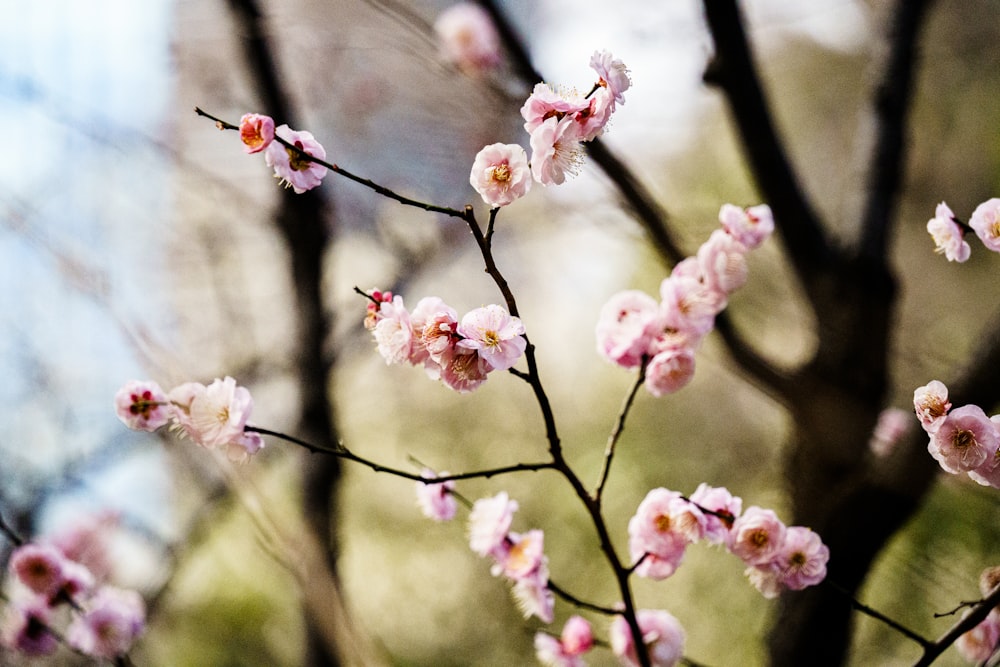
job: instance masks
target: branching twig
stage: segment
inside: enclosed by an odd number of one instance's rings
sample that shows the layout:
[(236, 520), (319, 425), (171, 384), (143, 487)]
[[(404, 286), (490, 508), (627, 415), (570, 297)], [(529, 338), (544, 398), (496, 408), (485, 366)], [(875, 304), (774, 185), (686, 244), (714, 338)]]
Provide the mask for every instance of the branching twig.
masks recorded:
[(962, 635), (975, 627), (987, 617), (992, 610), (1000, 604), (1000, 586), (996, 586), (992, 592), (977, 605), (972, 608), (968, 614), (958, 621), (937, 640), (924, 645), (924, 654), (912, 667), (925, 667), (930, 664), (945, 650), (950, 646)]

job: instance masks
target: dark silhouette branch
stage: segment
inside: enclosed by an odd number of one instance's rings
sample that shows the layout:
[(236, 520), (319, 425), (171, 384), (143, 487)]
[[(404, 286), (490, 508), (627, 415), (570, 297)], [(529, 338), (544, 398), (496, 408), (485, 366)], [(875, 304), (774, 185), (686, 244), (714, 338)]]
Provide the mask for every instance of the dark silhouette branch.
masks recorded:
[(890, 229), (895, 217), (906, 160), (906, 139), (907, 117), (913, 90), (913, 81), (917, 58), (917, 38), (931, 0), (898, 0), (892, 16), (892, 29), (889, 55), (882, 77), (875, 94), (875, 145), (870, 163), (868, 195), (863, 217), (859, 253), (872, 262), (886, 263), (888, 256), (886, 247)]
[(789, 259), (814, 309), (819, 307), (817, 283), (823, 270), (831, 265), (835, 253), (824, 231), (821, 221), (800, 184), (775, 127), (748, 42), (739, 8), (734, 0), (704, 0), (705, 14), (715, 47), (715, 53), (703, 76), (706, 83), (719, 87), (726, 97), (754, 178), (765, 200), (773, 211), (776, 225), (785, 243)]

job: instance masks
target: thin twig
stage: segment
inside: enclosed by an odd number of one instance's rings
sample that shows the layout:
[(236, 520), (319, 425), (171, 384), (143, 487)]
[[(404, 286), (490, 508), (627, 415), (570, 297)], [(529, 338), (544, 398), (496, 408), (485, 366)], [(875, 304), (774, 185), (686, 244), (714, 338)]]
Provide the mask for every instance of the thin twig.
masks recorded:
[(647, 359), (643, 358), (637, 378), (623, 402), (614, 426), (608, 438), (603, 459), (603, 464), (598, 483), (592, 495), (595, 502), (600, 505), (604, 489), (609, 475), (613, 457), (615, 452), (616, 445), (625, 426), (625, 422), (638, 391), (645, 381), (645, 371)]
[(937, 640), (923, 645), (925, 654), (915, 663), (913, 667), (925, 667), (930, 664), (946, 649), (965, 633), (974, 628), (986, 618), (992, 610), (1000, 604), (1000, 586), (996, 586), (990, 594), (951, 627)]
[(420, 474), (394, 468), (376, 462), (356, 454), (345, 447), (341, 442), (335, 450), (317, 446), (295, 437), (276, 431), (259, 427), (247, 426), (245, 430), (278, 438), (301, 446), (314, 453), (328, 454), (366, 466), (376, 472), (381, 472), (408, 479), (429, 484), (441, 483), (448, 481), (481, 478), (487, 478), (515, 472), (537, 471), (556, 468), (553, 462), (522, 463), (476, 471), (431, 477)]

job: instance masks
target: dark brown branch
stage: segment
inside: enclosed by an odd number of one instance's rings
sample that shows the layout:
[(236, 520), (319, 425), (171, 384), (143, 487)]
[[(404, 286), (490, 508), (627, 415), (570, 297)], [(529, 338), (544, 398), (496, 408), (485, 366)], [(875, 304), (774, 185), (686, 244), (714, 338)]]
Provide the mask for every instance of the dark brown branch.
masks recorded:
[(595, 502), (600, 506), (603, 493), (609, 474), (617, 443), (624, 429), (626, 420), (638, 391), (645, 381), (645, 373), (648, 357), (644, 357), (641, 362), (639, 373), (629, 392), (624, 399), (615, 424), (608, 438), (604, 455), (602, 469), (599, 476), (599, 480), (592, 495)]
[(758, 187), (772, 210), (791, 262), (815, 309), (820, 305), (816, 300), (817, 280), (834, 258), (834, 251), (823, 229), (821, 221), (802, 188), (776, 130), (749, 46), (739, 9), (735, 0), (704, 0), (705, 14), (715, 47), (715, 53), (704, 74), (705, 82), (718, 86), (725, 95), (742, 140), (742, 144)]
[(907, 116), (912, 95), (914, 72), (917, 59), (917, 38), (929, 5), (929, 0), (898, 0), (893, 15), (890, 51), (884, 72), (875, 95), (875, 108), (876, 134), (873, 155), (870, 163), (868, 198), (863, 216), (859, 253), (873, 262), (887, 263), (886, 245), (899, 197), (905, 164)]
[(945, 650), (953, 644), (963, 634), (974, 628), (987, 617), (990, 612), (1000, 604), (1000, 586), (998, 586), (966, 615), (956, 623), (936, 641), (925, 647), (923, 656), (912, 667), (925, 667), (931, 664)]

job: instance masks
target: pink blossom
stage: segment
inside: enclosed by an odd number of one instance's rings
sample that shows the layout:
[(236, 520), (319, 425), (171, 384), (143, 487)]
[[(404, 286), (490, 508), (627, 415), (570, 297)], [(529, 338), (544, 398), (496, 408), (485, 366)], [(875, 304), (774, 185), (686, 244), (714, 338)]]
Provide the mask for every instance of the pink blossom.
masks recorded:
[(646, 368), (644, 386), (649, 393), (657, 397), (676, 392), (688, 384), (694, 375), (695, 367), (695, 354), (690, 348), (669, 348), (655, 354), (650, 360)]
[(469, 75), (480, 75), (496, 67), (502, 62), (499, 35), (488, 13), (480, 6), (471, 2), (461, 2), (448, 8), (439, 15), (434, 24), (434, 30), (438, 37), (442, 58)]
[[(458, 331), (458, 313), (442, 301), (434, 307), (428, 304), (428, 313), (420, 312), (420, 302), (413, 313), (424, 322), (420, 337), (422, 346), (430, 358), (440, 365), (442, 356), (446, 350), (453, 349), (460, 338)], [(411, 316), (412, 323), (415, 317)]]
[(713, 328), (716, 314), (724, 308), (726, 303), (726, 294), (715, 291), (700, 280), (684, 273), (675, 272), (661, 282), (660, 290), (661, 302), (661, 314), (667, 327), (699, 336), (706, 334)]
[(322, 160), (326, 159), (326, 151), (310, 132), (292, 130), (286, 125), (281, 125), (275, 131), (276, 136), (284, 140), (299, 150), (297, 151), (287, 147), (279, 142), (272, 142), (265, 150), (265, 160), (268, 166), (274, 169), (276, 178), (279, 178), (286, 187), (292, 187), (296, 193), (300, 194), (319, 185), (328, 168), (302, 156), (301, 151), (314, 158)]
[(928, 450), (945, 470), (952, 473), (965, 472), (974, 470), (996, 456), (1000, 439), (997, 427), (985, 414), (978, 405), (966, 405), (950, 412), (930, 439)]
[[(416, 482), (416, 489), (417, 503), (425, 517), (438, 521), (448, 521), (454, 518), (457, 510), (457, 503), (451, 492), (455, 487), (454, 479), (439, 483)], [(425, 478), (432, 478), (440, 476), (448, 476), (447, 472), (442, 471), (440, 475), (428, 468), (424, 468), (421, 472), (421, 476)]]
[(735, 521), (731, 530), (732, 536), (730, 551), (749, 565), (755, 566), (767, 564), (777, 556), (785, 540), (786, 527), (772, 510), (751, 506)]
[[(986, 664), (994, 654), (1000, 641), (1000, 615), (995, 609), (989, 613), (985, 619), (972, 629), (960, 636), (955, 643), (955, 647), (964, 659), (971, 663)], [(965, 610), (963, 617), (969, 614), (972, 610)]]
[(513, 517), (513, 513), (518, 510), (518, 503), (510, 498), (504, 490), (493, 497), (480, 499), (475, 502), (469, 516), (470, 548), (480, 556), (487, 556), (502, 548), (507, 537)]
[(525, 119), (524, 128), (527, 133), (532, 134), (539, 127), (549, 119), (554, 118), (557, 123), (566, 117), (570, 117), (590, 109), (590, 104), (577, 93), (566, 94), (563, 90), (557, 91), (545, 83), (537, 83), (531, 93), (520, 110), (521, 115)]
[(532, 181), (526, 153), (522, 147), (516, 144), (507, 144), (495, 143), (485, 147), (476, 155), (470, 175), (470, 183), (488, 205), (493, 208), (507, 205), (523, 196), (529, 191)]
[(969, 220), (969, 225), (988, 249), (1000, 253), (1000, 198), (993, 198), (978, 205)]
[(829, 549), (822, 541), (819, 535), (806, 527), (798, 526), (787, 527), (784, 540), (774, 562), (779, 572), (782, 585), (792, 590), (800, 590), (820, 583), (826, 576), (826, 565), (829, 559)]
[(627, 368), (638, 367), (648, 352), (659, 327), (659, 306), (655, 299), (638, 290), (625, 290), (614, 295), (602, 306), (596, 328), (597, 346), (598, 353), (606, 359), (623, 367)]
[(724, 487), (712, 487), (702, 482), (690, 497), (691, 502), (696, 503), (704, 509), (723, 515), (722, 517), (706, 512), (703, 536), (709, 543), (729, 545), (730, 540), (730, 529), (735, 519), (740, 516), (742, 509), (742, 499), (733, 495)]
[(545, 186), (564, 183), (568, 176), (576, 176), (583, 159), (579, 126), (570, 119), (561, 121), (553, 117), (546, 120), (530, 133), (530, 144), (532, 149), (531, 164), (531, 172), (534, 179)]
[(191, 420), (191, 406), (196, 398), (202, 395), (205, 391), (205, 386), (200, 383), (188, 382), (171, 389), (168, 395), (168, 399), (175, 409), (173, 416), (176, 423), (186, 435), (198, 442), (194, 426)]
[(411, 323), (410, 314), (404, 306), (402, 297), (397, 295), (391, 302), (382, 302), (376, 324), (373, 333), (379, 352), (388, 364), (407, 362), (411, 356), (413, 332)]
[(771, 599), (778, 597), (783, 589), (780, 570), (773, 562), (769, 562), (754, 566), (750, 566), (745, 569), (744, 574), (755, 588), (761, 593), (764, 598)]
[(548, 585), (548, 570), (547, 565), (544, 561), (530, 576), (515, 579), (511, 590), (515, 603), (526, 619), (534, 615), (546, 623), (551, 623), (554, 616), (554, 596)]
[(58, 640), (50, 629), (52, 618), (52, 610), (42, 599), (35, 597), (28, 599), (11, 601), (6, 607), (0, 626), (0, 640), (3, 646), (20, 652), (28, 656), (50, 655), (58, 649)]
[(100, 589), (87, 603), (83, 614), (77, 616), (67, 630), (66, 637), (68, 643), (75, 648), (89, 655), (110, 660), (125, 654), (145, 628), (145, 603), (136, 591), (115, 588), (106, 586)]
[(104, 511), (99, 513), (80, 517), (64, 529), (50, 536), (49, 540), (67, 559), (79, 563), (92, 573), (96, 580), (105, 580), (111, 575), (114, 565), (110, 551), (110, 542), (112, 535), (120, 526), (120, 514), (114, 511)]
[(747, 247), (731, 235), (720, 229), (716, 229), (699, 249), (697, 259), (705, 285), (716, 292), (727, 295), (744, 286), (748, 278), (748, 268), (746, 260)]
[(462, 319), (457, 330), (464, 338), (457, 343), (458, 347), (477, 351), (492, 370), (506, 370), (512, 367), (525, 351), (527, 342), (524, 336), (525, 331), (520, 319), (511, 315), (499, 305), (489, 305), (469, 312)]
[(154, 431), (166, 424), (172, 415), (173, 410), (166, 396), (158, 384), (152, 381), (142, 381), (132, 380), (125, 384), (116, 394), (114, 399), (117, 417), (128, 427), (135, 430)]
[(372, 289), (370, 293), (371, 299), (367, 302), (366, 314), (364, 325), (367, 330), (372, 331), (381, 317), (380, 309), (383, 302), (393, 302), (394, 294), (390, 291), (383, 292), (377, 289)]
[(870, 450), (878, 457), (888, 456), (895, 448), (896, 444), (908, 433), (912, 424), (912, 417), (908, 411), (897, 408), (886, 408), (880, 412), (876, 425), (869, 443)]
[[(674, 616), (664, 610), (647, 610), (643, 609), (636, 612), (636, 617), (644, 644), (648, 651), (651, 664), (655, 667), (672, 667), (682, 659), (686, 634), (683, 628)], [(634, 667), (639, 665), (631, 632), (626, 619), (619, 614), (612, 619), (609, 629), (609, 638), (613, 652), (619, 659), (622, 664)]]
[(952, 406), (948, 399), (948, 389), (942, 382), (934, 380), (925, 385), (917, 388), (914, 392), (914, 410), (925, 431), (932, 434), (937, 430)]
[(460, 393), (465, 393), (473, 391), (486, 381), (488, 372), (493, 369), (477, 350), (454, 346), (444, 348), (439, 357), (440, 371), (440, 379), (445, 385)]
[(595, 52), (590, 61), (590, 66), (599, 76), (598, 85), (606, 89), (613, 100), (612, 109), (614, 104), (624, 104), (624, 98), (623, 93), (631, 87), (631, 80), (628, 69), (620, 59), (616, 59), (607, 51)]
[[(969, 477), (981, 485), (1000, 488), (1000, 448), (994, 456), (990, 457), (982, 464), (975, 469), (968, 472)], [(990, 419), (1000, 433), (1000, 415), (994, 415)]]
[(87, 591), (94, 585), (93, 575), (82, 565), (66, 558), (54, 545), (28, 542), (15, 549), (11, 555), (8, 565), (10, 572), (31, 591), (49, 600), (54, 600), (61, 592), (71, 597)]
[(259, 433), (253, 432), (244, 432), (236, 439), (228, 442), (225, 446), (228, 460), (234, 463), (243, 464), (248, 463), (253, 455), (259, 452), (264, 446), (264, 442)]
[[(440, 349), (450, 344), (450, 337), (457, 332), (457, 313), (438, 297), (423, 297), (410, 314), (410, 322), (412, 330), (409, 361), (413, 365), (423, 364), (429, 376), (433, 379), (440, 378), (440, 367), (438, 361), (440, 357)], [(432, 356), (424, 335), (429, 325), (433, 323), (429, 339), (438, 347), (438, 353)], [(447, 330), (442, 330), (441, 323), (448, 321)], [(437, 321), (443, 316), (443, 320)]]
[(635, 570), (636, 575), (659, 580), (671, 576), (680, 564), (689, 541), (685, 526), (677, 520), (676, 509), (678, 502), (684, 502), (679, 493), (662, 488), (658, 488), (650, 491), (638, 507), (636, 513), (628, 523), (629, 549), (633, 562), (641, 561)]
[(497, 561), (492, 570), (494, 576), (501, 574), (512, 580), (518, 580), (533, 576), (544, 563), (544, 534), (542, 530), (534, 529), (524, 534), (508, 533), (507, 538), (501, 548), (493, 551)]
[(935, 217), (927, 222), (927, 231), (932, 237), (936, 245), (935, 252), (945, 255), (949, 261), (964, 262), (968, 260), (971, 252), (969, 244), (963, 239), (964, 233), (961, 227), (955, 222), (953, 213), (946, 203), (942, 202), (936, 208)]
[(275, 126), (272, 117), (260, 114), (253, 113), (243, 115), (240, 121), (239, 131), (241, 139), (244, 144), (244, 151), (249, 154), (256, 153), (264, 150), (272, 143), (275, 133)]
[(572, 119), (578, 126), (580, 141), (588, 142), (602, 135), (614, 109), (613, 97), (606, 89), (600, 88), (588, 99), (584, 107), (571, 115)]
[(590, 623), (580, 616), (574, 615), (566, 621), (561, 634), (559, 638), (540, 632), (535, 635), (534, 645), (539, 662), (550, 667), (584, 667), (585, 663), (581, 656), (592, 648), (594, 639)]
[(202, 390), (198, 391), (189, 405), (190, 434), (197, 443), (208, 448), (223, 447), (233, 442), (239, 442), (243, 436), (246, 423), (253, 406), (253, 400), (248, 390), (237, 385), (235, 379), (228, 377), (221, 379), (217, 379)]
[(730, 204), (724, 204), (721, 208), (719, 214), (719, 220), (726, 232), (749, 249), (754, 249), (763, 243), (774, 231), (774, 219), (770, 208), (765, 204), (755, 206), (744, 209)]

